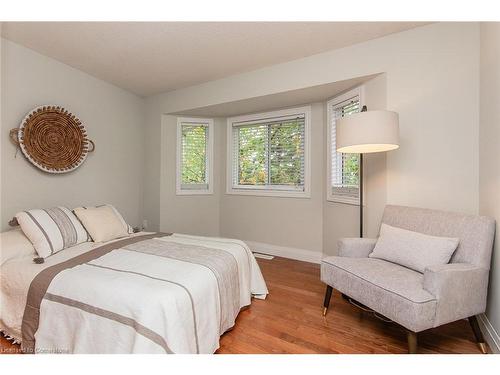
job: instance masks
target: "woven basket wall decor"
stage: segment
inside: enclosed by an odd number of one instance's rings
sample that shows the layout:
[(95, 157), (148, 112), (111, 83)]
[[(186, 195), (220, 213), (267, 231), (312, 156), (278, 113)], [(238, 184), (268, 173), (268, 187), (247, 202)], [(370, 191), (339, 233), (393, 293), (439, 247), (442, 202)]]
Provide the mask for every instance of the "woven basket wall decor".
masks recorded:
[(86, 159), (88, 152), (92, 152), (96, 149), (94, 143), (88, 139), (85, 127), (77, 117), (62, 107), (50, 105), (44, 105), (36, 108), (29, 112), (22, 121), (19, 127), (10, 131), (10, 136), (14, 143), (20, 147), (25, 157), (35, 166), (48, 173), (67, 173), (79, 167)]

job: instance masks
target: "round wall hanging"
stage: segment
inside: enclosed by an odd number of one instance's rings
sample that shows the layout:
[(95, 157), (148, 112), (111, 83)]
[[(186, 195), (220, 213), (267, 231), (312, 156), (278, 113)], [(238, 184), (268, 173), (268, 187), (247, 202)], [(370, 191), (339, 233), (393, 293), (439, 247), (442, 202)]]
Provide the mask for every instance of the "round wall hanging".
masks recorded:
[[(84, 162), (88, 153), (96, 150), (93, 142), (87, 138), (87, 134), (84, 126), (78, 118), (63, 108), (58, 106), (47, 105), (38, 107), (29, 112), (22, 121), (19, 127), (10, 131), (11, 138), (21, 149), (25, 157), (34, 165), (45, 172), (54, 173), (65, 173), (74, 170)], [(93, 145), (90, 149), (88, 144)]]

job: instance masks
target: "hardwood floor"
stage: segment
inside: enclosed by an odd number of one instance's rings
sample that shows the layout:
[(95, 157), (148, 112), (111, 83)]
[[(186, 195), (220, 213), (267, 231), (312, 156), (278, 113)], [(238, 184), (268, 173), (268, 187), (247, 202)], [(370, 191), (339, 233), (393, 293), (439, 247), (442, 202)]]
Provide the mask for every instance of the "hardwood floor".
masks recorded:
[[(319, 265), (275, 257), (273, 260), (258, 259), (270, 292), (266, 300), (253, 300), (251, 307), (241, 312), (238, 317), (235, 327), (221, 338), (219, 353), (390, 353), (407, 353), (406, 333), (403, 328), (391, 323), (387, 323), (359, 310), (343, 300), (338, 292), (334, 291), (327, 317), (322, 317), (322, 305), (325, 286), (319, 279)], [(419, 337), (419, 353), (466, 353), (481, 354), (474, 341), (473, 333), (467, 321), (463, 320), (421, 333)], [(18, 345), (13, 345), (4, 338), (0, 336), (0, 352), (12, 353), (19, 350)]]
[[(217, 353), (407, 353), (406, 331), (394, 323), (386, 323), (367, 313), (362, 312), (344, 300), (338, 292), (334, 291), (327, 317), (322, 316), (323, 299), (326, 286), (321, 282), (319, 265), (275, 257), (273, 260), (258, 259), (269, 289), (270, 294), (265, 301), (254, 299), (250, 308), (240, 313), (234, 329), (221, 337), (221, 346)], [(481, 353), (474, 340), (473, 332), (467, 320), (456, 322), (419, 334), (419, 353)]]

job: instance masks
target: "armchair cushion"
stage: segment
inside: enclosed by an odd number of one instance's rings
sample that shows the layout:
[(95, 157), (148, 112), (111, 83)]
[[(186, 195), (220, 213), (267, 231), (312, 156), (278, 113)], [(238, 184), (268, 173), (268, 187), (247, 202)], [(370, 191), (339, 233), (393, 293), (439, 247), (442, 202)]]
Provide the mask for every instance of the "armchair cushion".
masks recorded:
[(445, 324), (460, 319), (479, 314), (484, 312), (486, 307), (488, 276), (488, 271), (480, 267), (464, 263), (452, 263), (450, 264), (433, 266), (426, 269), (424, 274), (423, 283), (423, 288), (436, 297), (437, 301), (437, 308), (434, 326)]
[(369, 256), (375, 258), (382, 259), (410, 268), (419, 272), (423, 273), (427, 266), (448, 263), (459, 242), (459, 238), (453, 238), (432, 236), (413, 231), (403, 229), (395, 227), (382, 223), (380, 231), (380, 236), (373, 251)]
[(321, 266), (321, 280), (327, 284), (396, 322), (415, 332), (418, 332), (433, 327), (436, 305), (436, 299), (431, 293), (423, 288), (423, 274), (386, 261), (370, 258), (355, 258), (334, 256), (323, 259)]
[(373, 250), (378, 239), (366, 238), (341, 238), (338, 242), (338, 256), (344, 257), (363, 258), (367, 257)]

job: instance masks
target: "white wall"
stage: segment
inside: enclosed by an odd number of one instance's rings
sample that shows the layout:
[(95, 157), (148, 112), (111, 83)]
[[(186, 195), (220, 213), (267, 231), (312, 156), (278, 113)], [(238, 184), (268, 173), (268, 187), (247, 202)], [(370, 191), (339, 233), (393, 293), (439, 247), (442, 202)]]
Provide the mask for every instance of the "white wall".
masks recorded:
[[(141, 224), (142, 212), (142, 184), (144, 157), (144, 137), (143, 133), (144, 111), (144, 100), (121, 89), (92, 77), (82, 72), (9, 41), (2, 39), (1, 86), (2, 93), (1, 104), (1, 230), (8, 228), (8, 221), (20, 210), (64, 205), (71, 208), (80, 205), (89, 205), (107, 202), (114, 204), (132, 225)], [(10, 129), (18, 127), (25, 114), (35, 107), (44, 104), (56, 104), (64, 107), (79, 117), (86, 127), (89, 137), (96, 143), (96, 151), (90, 154), (84, 164), (74, 171), (66, 174), (58, 175), (44, 173), (32, 166), (23, 156), (10, 141), (8, 135)]]
[[(216, 118), (214, 122), (215, 137), (214, 158), (214, 195), (176, 195), (175, 186), (176, 151), (176, 134), (177, 116), (164, 115), (161, 128), (161, 149), (160, 230), (167, 232), (176, 232), (203, 235), (219, 235), (270, 244), (294, 247), (308, 250), (322, 254), (322, 217), (323, 177), (323, 149), (324, 103), (312, 104), (312, 119), (311, 123), (312, 137), (312, 174), (311, 199), (287, 198), (276, 198), (234, 195), (225, 195), (226, 177), (226, 129), (227, 123), (225, 118)], [(308, 230), (304, 231), (305, 226)]]
[[(324, 103), (313, 103), (311, 109), (311, 198), (298, 198), (251, 196), (223, 194), (221, 200), (221, 235), (267, 244), (295, 248), (321, 254), (322, 250), (322, 211), (324, 184), (324, 160), (323, 156), (325, 111)], [(227, 142), (223, 142), (224, 148)], [(320, 254), (316, 257), (320, 260)], [(223, 178), (225, 183), (225, 172)]]
[[(143, 218), (148, 230), (155, 231), (160, 230), (160, 208), (161, 194), (162, 156), (162, 119), (163, 115), (156, 110), (154, 101), (147, 99), (145, 108), (146, 111), (144, 133), (145, 151), (145, 162), (143, 168), (143, 195), (142, 199), (143, 205)], [(176, 154), (173, 154), (174, 159)]]
[(198, 235), (216, 236), (220, 234), (220, 175), (220, 161), (225, 155), (225, 149), (221, 146), (221, 137), (224, 130), (223, 125), (224, 121), (215, 118), (214, 125), (214, 170), (214, 194), (206, 195), (176, 195), (176, 139), (177, 117), (166, 115), (162, 117), (161, 136), (161, 189), (159, 205), (160, 209), (160, 230), (164, 232), (173, 232)]
[[(481, 73), (480, 90), (479, 167), (479, 212), (484, 215), (490, 216), (496, 219), (497, 223), (496, 236), (492, 266), (490, 275), (489, 296), (486, 316), (496, 332), (496, 339), (499, 340), (500, 326), (500, 247), (499, 243), (500, 201), (500, 23), (482, 23), (481, 28)], [(495, 348), (499, 349), (500, 340)]]
[[(479, 25), (474, 23), (437, 23), (371, 41), (246, 73), (159, 95), (148, 99), (151, 122), (149, 128), (156, 132), (162, 114), (186, 111), (190, 109), (247, 99), (384, 72), (386, 81), (386, 108), (400, 113), (401, 149), (387, 154), (386, 203), (407, 205), (474, 213), (478, 211), (478, 183), (479, 59)], [(352, 207), (338, 206), (331, 212), (338, 225), (345, 226), (341, 233), (356, 233), (357, 224), (352, 213)], [(146, 195), (146, 215), (152, 218), (159, 217), (157, 210)], [(151, 170), (147, 177), (154, 179), (159, 170)], [(303, 228), (303, 232), (316, 231), (311, 225)], [(340, 232), (332, 236), (331, 243), (339, 236)], [(147, 144), (147, 149), (154, 148), (156, 144)], [(277, 204), (271, 197), (269, 205)], [(350, 223), (342, 217), (352, 217)]]

